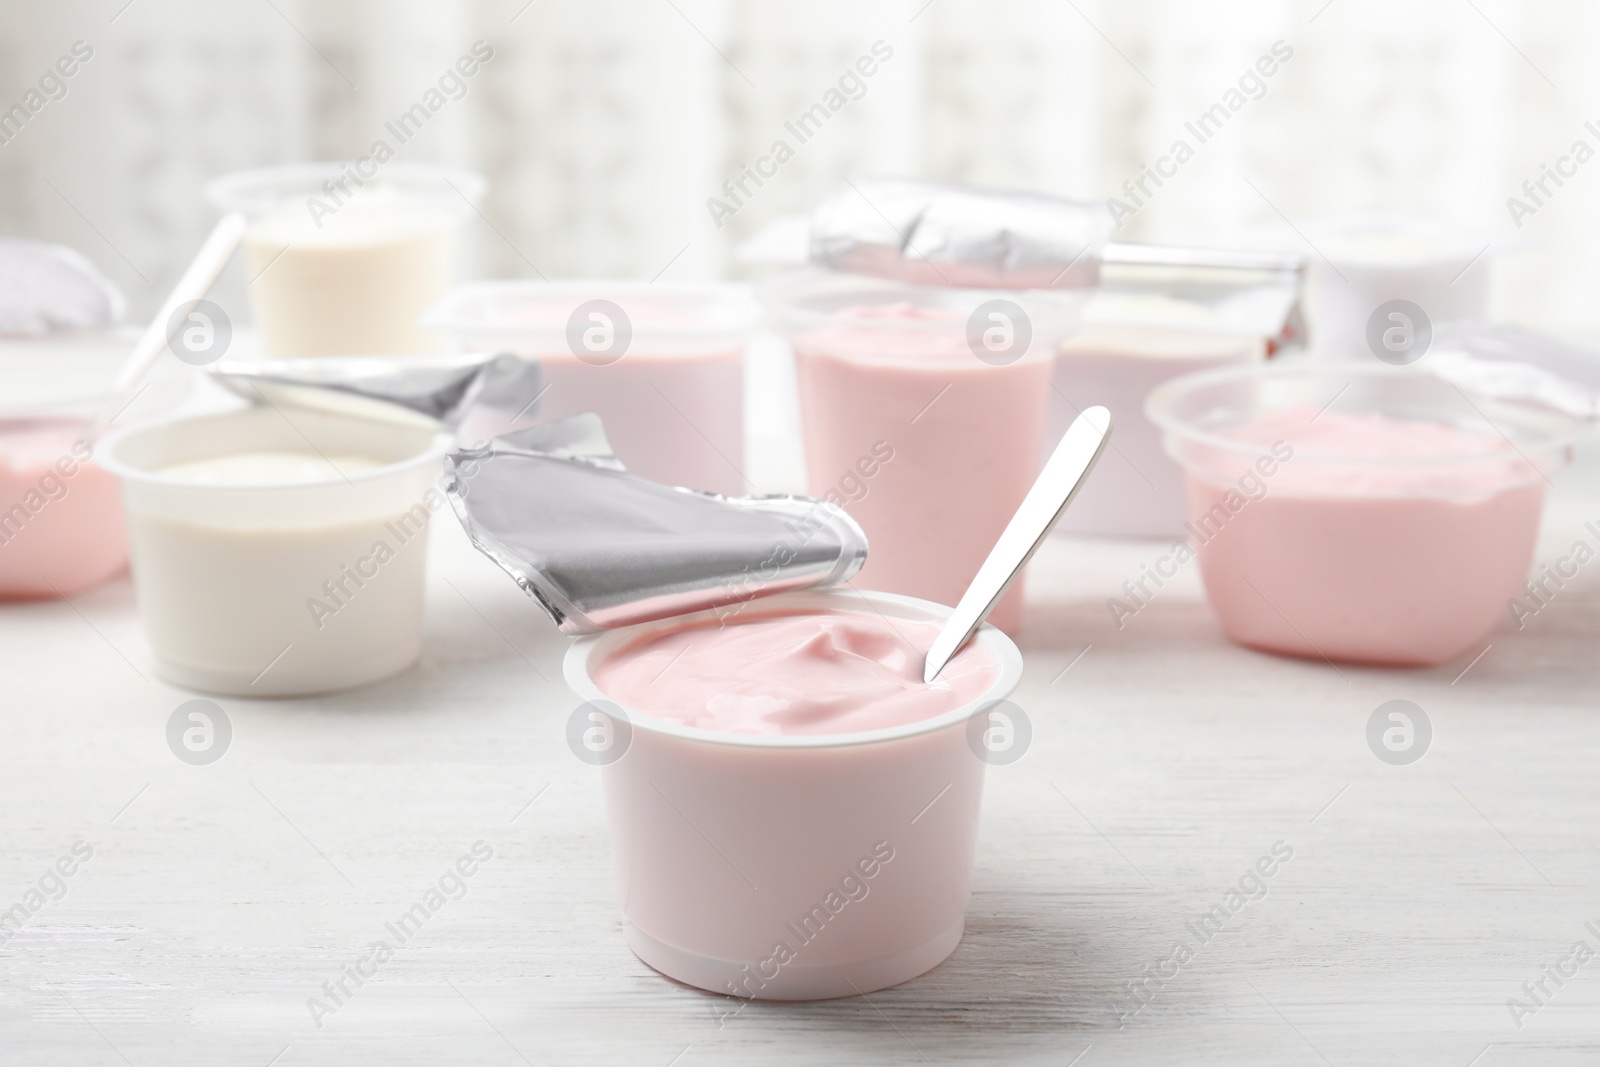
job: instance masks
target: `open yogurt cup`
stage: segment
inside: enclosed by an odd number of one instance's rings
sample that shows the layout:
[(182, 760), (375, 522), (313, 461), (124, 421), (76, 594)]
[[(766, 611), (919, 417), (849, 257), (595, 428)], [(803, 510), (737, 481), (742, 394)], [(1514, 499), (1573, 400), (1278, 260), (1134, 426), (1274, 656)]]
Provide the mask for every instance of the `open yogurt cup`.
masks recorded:
[(424, 164), (384, 164), (366, 160), (286, 165), (232, 173), (208, 183), (205, 194), (219, 209), (244, 213), (250, 220), (244, 239), (252, 308), (266, 354), (276, 357), (440, 352), (441, 340), (418, 325), (418, 318), (445, 290), (453, 277), (460, 235), (485, 190), (485, 179), (472, 172)]
[(1189, 539), (1198, 557), (1207, 596), (1228, 638), (1247, 646), (1293, 656), (1399, 666), (1433, 666), (1475, 649), (1520, 592), (1532, 561), (1549, 477), (1570, 459), (1585, 422), (1532, 402), (1471, 394), (1421, 369), (1303, 363), (1221, 369), (1175, 379), (1152, 392), (1145, 410), (1163, 432), (1165, 448), (1185, 471)]
[[(686, 726), (616, 703), (594, 680), (607, 659), (660, 635), (718, 621), (717, 611), (706, 611), (581, 638), (568, 650), (563, 671), (571, 689), (614, 721), (620, 755), (601, 766), (606, 807), (628, 945), (641, 960), (670, 977), (710, 991), (755, 999), (810, 1000), (868, 993), (915, 978), (945, 960), (961, 939), (969, 894), (986, 761), (971, 742), (971, 720), (1011, 694), (1021, 677), (1022, 656), (1004, 633), (985, 625), (967, 651), (990, 658), (995, 674), (980, 698), (924, 721), (859, 733), (796, 735), (730, 733)], [(904, 596), (807, 591), (774, 596), (746, 606), (737, 618), (748, 621), (772, 615), (850, 612), (940, 624), (950, 609)]]
[(744, 476), (744, 360), (759, 311), (745, 286), (715, 283), (570, 282), (494, 281), (469, 283), (456, 287), (425, 316), (424, 325), (448, 337), (460, 351), (508, 351), (540, 361), (546, 387), (540, 399), (539, 418), (554, 419), (589, 411), (600, 414), (613, 451), (630, 471), (666, 484), (729, 494), (749, 492)]
[[(858, 584), (946, 603), (958, 603), (968, 577), (976, 572), (1038, 475), (1058, 344), (1077, 324), (1084, 297), (1071, 291), (1021, 292), (917, 286), (878, 278), (812, 270), (774, 279), (759, 293), (773, 323), (788, 336), (795, 358), (809, 494), (841, 504), (863, 526), (874, 549)], [(1018, 582), (989, 617), (996, 626), (1013, 633), (1021, 622), (1022, 582)]]
[(100, 446), (101, 464), (122, 482), (139, 609), (158, 671), (166, 680), (191, 689), (237, 696), (296, 696), (366, 685), (398, 673), (414, 663), (421, 650), (428, 519), (446, 503), (435, 484), (452, 435), (424, 427), (366, 420), (310, 410), (261, 407), (128, 428), (111, 435)]

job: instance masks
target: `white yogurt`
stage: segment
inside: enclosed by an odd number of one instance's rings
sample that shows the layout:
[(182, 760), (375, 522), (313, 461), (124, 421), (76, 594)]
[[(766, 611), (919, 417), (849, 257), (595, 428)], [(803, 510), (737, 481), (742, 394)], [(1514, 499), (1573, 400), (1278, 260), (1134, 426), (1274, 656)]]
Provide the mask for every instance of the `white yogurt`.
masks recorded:
[(355, 163), (328, 162), (279, 166), (232, 173), (207, 184), (207, 197), (222, 210), (244, 212), (251, 220), (244, 239), (252, 306), (266, 354), (279, 357), (439, 352), (440, 338), (417, 327), (418, 317), (442, 294), (451, 276), (460, 233), (484, 190), (484, 179), (470, 172), (429, 165), (389, 163), (375, 169)]
[(428, 520), (446, 502), (435, 485), (448, 434), (315, 412), (254, 409), (139, 428), (111, 436), (102, 446), (106, 467), (122, 478), (135, 583), (144, 625), (160, 675), (179, 685), (243, 697), (300, 695), (367, 684), (397, 673), (415, 661), (421, 649)]
[(444, 292), (450, 277), (457, 218), (425, 200), (395, 189), (380, 186), (359, 192), (329, 214), (313, 214), (303, 199), (290, 201), (251, 222), (245, 237), (253, 307), (266, 351), (273, 356), (303, 356), (432, 352), (440, 349), (437, 337), (416, 327), (417, 318)]

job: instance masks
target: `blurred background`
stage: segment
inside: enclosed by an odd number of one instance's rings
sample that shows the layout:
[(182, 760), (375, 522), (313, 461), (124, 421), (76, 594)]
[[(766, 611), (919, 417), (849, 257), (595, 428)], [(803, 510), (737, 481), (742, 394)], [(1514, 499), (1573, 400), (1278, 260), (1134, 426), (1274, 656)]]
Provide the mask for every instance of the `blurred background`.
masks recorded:
[[(806, 209), (851, 174), (880, 174), (999, 184), (1099, 200), (1122, 192), (1279, 40), (1293, 52), (1264, 88), (1124, 223), (1117, 239), (1223, 245), (1293, 243), (1308, 220), (1348, 211), (1405, 210), (1448, 219), (1494, 249), (1494, 316), (1569, 335), (1600, 336), (1600, 260), (1594, 245), (1600, 163), (1581, 167), (1517, 225), (1507, 204), (1582, 139), (1600, 148), (1596, 86), (1600, 12), (1579, 0), (984, 0), (749, 2), (745, 0), (342, 0), (98, 0), (49, 3), (0, 2), (0, 110), (13, 107), (80, 40), (91, 52), (56, 99), (0, 131), (0, 233), (70, 243), (124, 287), (136, 321), (152, 313), (217, 216), (200, 194), (206, 180), (242, 167), (361, 156), (436, 85), (441, 74), (481, 39), (494, 56), (397, 151), (399, 161), (452, 163), (484, 172), (491, 185), (472, 237), (467, 276), (740, 278), (735, 246), (773, 217)], [(786, 129), (881, 40), (893, 55), (803, 144)], [(718, 221), (707, 203), (783, 139), (795, 154)]]

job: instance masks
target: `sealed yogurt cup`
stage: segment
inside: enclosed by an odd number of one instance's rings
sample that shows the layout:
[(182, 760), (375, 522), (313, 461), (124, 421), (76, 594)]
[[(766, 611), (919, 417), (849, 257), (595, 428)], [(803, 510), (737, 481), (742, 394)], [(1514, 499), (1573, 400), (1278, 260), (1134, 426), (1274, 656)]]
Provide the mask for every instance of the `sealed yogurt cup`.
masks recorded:
[(494, 281), (458, 285), (425, 317), (424, 325), (448, 337), (460, 351), (508, 351), (539, 360), (546, 385), (539, 404), (539, 419), (550, 420), (590, 411), (600, 415), (613, 451), (630, 471), (661, 483), (727, 494), (749, 492), (744, 476), (744, 361), (759, 311), (745, 286), (713, 283), (570, 282)]
[[(771, 281), (759, 294), (772, 319), (789, 338), (795, 358), (809, 494), (844, 506), (866, 531), (873, 550), (858, 582), (864, 586), (954, 605), (1034, 482), (1044, 443), (1056, 349), (1078, 322), (1082, 294), (934, 288), (856, 275), (807, 271)], [(1013, 633), (1021, 621), (1022, 583), (1018, 582), (990, 615), (991, 623)]]
[(252, 308), (266, 354), (273, 357), (428, 353), (441, 351), (441, 339), (418, 326), (418, 319), (452, 281), (460, 234), (485, 189), (484, 178), (467, 171), (421, 164), (378, 164), (363, 160), (290, 165), (238, 172), (212, 181), (205, 190), (210, 201), (223, 211), (240, 211), (251, 219), (244, 240)]
[[(573, 721), (610, 727), (614, 756), (600, 761), (617, 883), (629, 946), (641, 960), (670, 977), (715, 992), (756, 999), (811, 1000), (868, 993), (923, 975), (953, 952), (964, 929), (986, 762), (971, 740), (973, 719), (1010, 695), (1021, 677), (1022, 656), (1004, 633), (986, 625), (945, 673), (955, 672), (935, 716), (857, 732), (820, 733), (831, 721), (860, 723), (848, 699), (829, 706), (827, 693), (809, 693), (783, 715), (796, 714), (795, 732), (773, 732), (759, 702), (731, 708), (715, 694), (702, 708), (670, 696), (694, 691), (705, 678), (673, 676), (695, 658), (685, 654), (658, 675), (651, 659), (641, 685), (628, 685), (611, 673), (630, 656), (650, 654), (655, 641), (707, 642), (747, 624), (818, 616), (865, 620), (856, 636), (834, 637), (875, 656), (872, 628), (935, 631), (950, 609), (899, 595), (808, 592), (777, 595), (749, 605), (722, 631), (715, 610), (580, 638), (569, 650), (563, 667), (568, 684), (584, 701)], [(758, 690), (773, 674), (752, 662), (749, 680)], [(888, 705), (875, 705), (875, 714), (904, 719)], [(706, 729), (704, 713), (728, 729)], [(634, 694), (619, 701), (607, 688)]]
[(1412, 368), (1301, 363), (1228, 368), (1179, 378), (1157, 388), (1147, 401), (1146, 413), (1161, 429), (1167, 451), (1184, 469), (1188, 520), (1184, 530), (1198, 558), (1207, 596), (1228, 637), (1251, 648), (1316, 659), (1403, 666), (1436, 665), (1478, 648), (1520, 590), (1531, 566), (1549, 477), (1569, 460), (1583, 421), (1530, 402), (1468, 395), (1449, 382)]
[(139, 610), (159, 674), (177, 685), (208, 692), (241, 696), (295, 696), (354, 687), (395, 675), (415, 662), (422, 643), (427, 527), (430, 516), (446, 504), (435, 484), (452, 436), (429, 428), (379, 422), (302, 409), (263, 407), (132, 427), (109, 436), (100, 444), (100, 463), (122, 482)]
[(126, 568), (128, 552), (122, 505), (116, 479), (95, 460), (96, 448), (88, 439), (89, 424), (105, 398), (97, 397), (74, 401), (43, 402), (0, 410), (0, 600), (23, 600), (75, 595), (119, 575)]

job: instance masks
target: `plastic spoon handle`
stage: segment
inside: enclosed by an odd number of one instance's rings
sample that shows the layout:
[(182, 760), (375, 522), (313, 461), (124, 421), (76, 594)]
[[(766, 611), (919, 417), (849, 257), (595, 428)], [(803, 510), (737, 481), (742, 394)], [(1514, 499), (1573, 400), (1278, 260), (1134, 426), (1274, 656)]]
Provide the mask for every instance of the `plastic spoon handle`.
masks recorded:
[(242, 214), (235, 212), (224, 216), (213, 230), (142, 336), (117, 376), (113, 389), (120, 393), (132, 387), (148, 370), (182, 325), (171, 321), (173, 314), (182, 304), (203, 298), (215, 282), (241, 241), (247, 222)]
[(1071, 425), (936, 638), (925, 659), (924, 681), (930, 684), (977, 629), (1006, 592), (1068, 506), (1102, 452), (1111, 432), (1111, 415), (1105, 407), (1097, 406), (1084, 410)]

